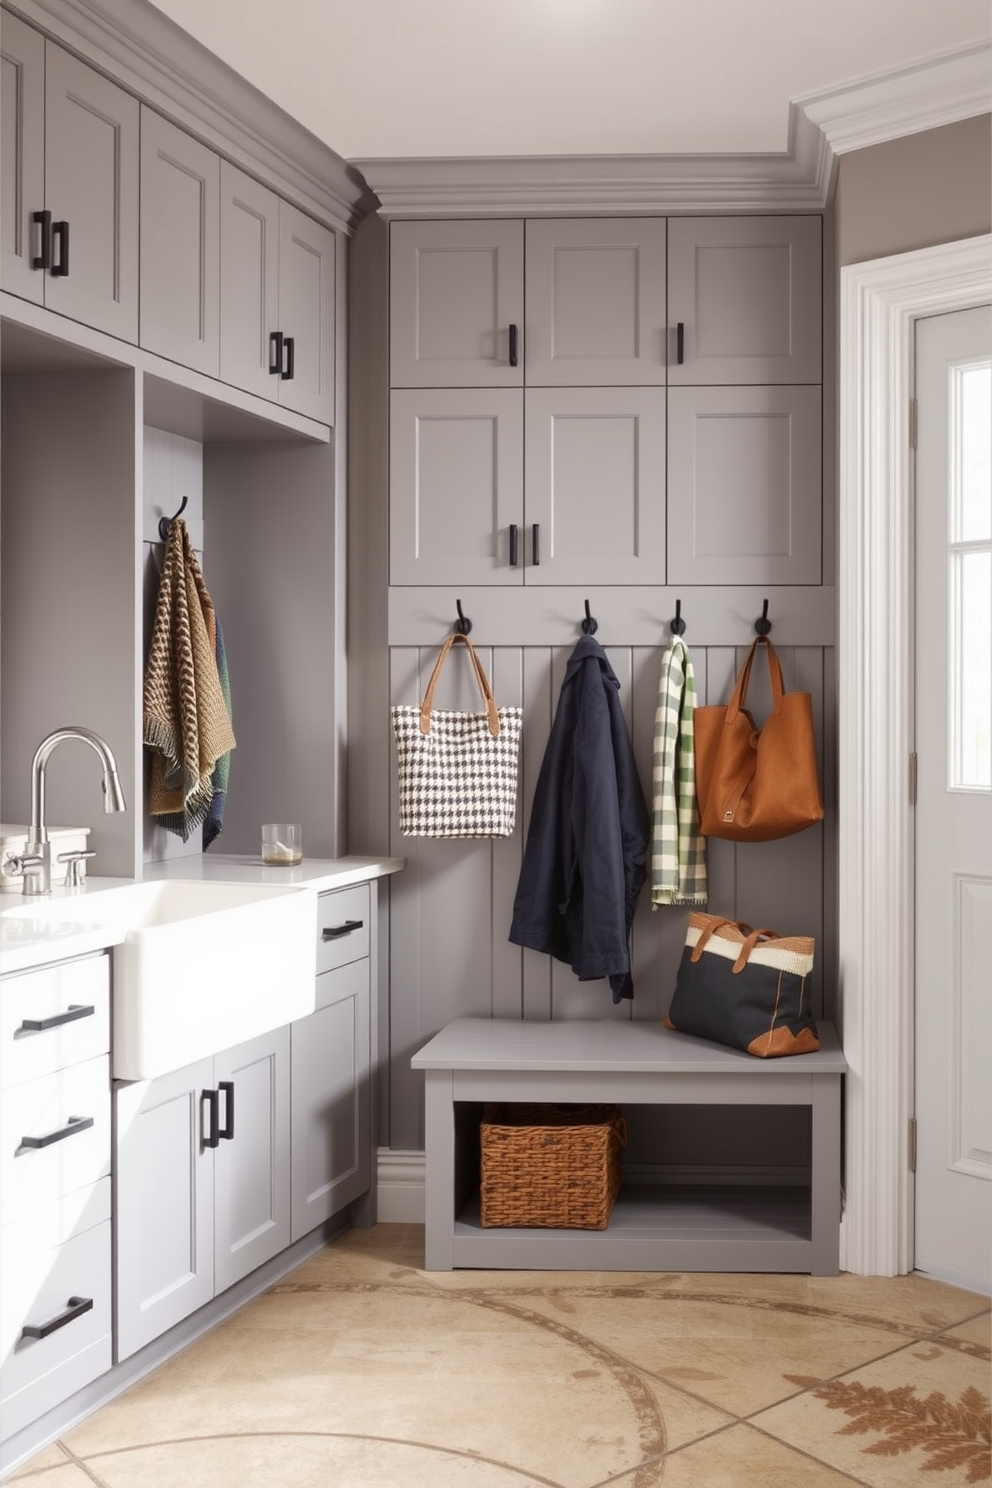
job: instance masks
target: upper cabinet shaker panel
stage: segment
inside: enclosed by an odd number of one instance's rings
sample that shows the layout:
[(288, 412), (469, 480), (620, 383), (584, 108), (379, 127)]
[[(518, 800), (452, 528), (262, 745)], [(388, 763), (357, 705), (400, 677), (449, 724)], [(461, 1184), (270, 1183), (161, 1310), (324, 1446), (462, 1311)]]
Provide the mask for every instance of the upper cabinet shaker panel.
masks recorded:
[(666, 368), (666, 221), (662, 219), (529, 220), (526, 227), (527, 338), (526, 375), (527, 385), (664, 385)]
[(33, 213), (44, 208), (44, 98), (45, 40), (41, 35), (4, 9), (0, 23), (0, 52), (2, 56), (2, 80), (0, 86), (0, 237), (3, 258), (0, 264), (0, 288), (39, 303), (43, 303), (45, 275), (32, 267), (32, 260), (40, 251), (40, 228), (33, 222)]
[(52, 268), (46, 272), (45, 304), (52, 310), (129, 341), (138, 341), (138, 219), (139, 105), (136, 99), (52, 43), (46, 45), (46, 173), (45, 208), (52, 212)]
[(2, 97), (2, 288), (97, 329), (136, 343), (138, 330), (138, 192), (139, 106), (136, 99), (4, 10), (0, 27), (3, 54)]
[(219, 366), (220, 231), (220, 159), (215, 153), (149, 109), (142, 108), (140, 214), (141, 238), (140, 339), (142, 347), (203, 372), (217, 377)]
[(512, 387), (522, 385), (525, 348), (523, 318), (523, 224), (518, 220), (487, 221), (401, 222), (392, 224), (390, 239), (391, 317), (391, 387)]
[(279, 205), (279, 325), (283, 335), (282, 367), (278, 376), (278, 398), (281, 405), (330, 425), (334, 423), (335, 361), (335, 234), (281, 199)]
[(817, 383), (821, 380), (821, 221), (813, 216), (672, 219), (669, 224), (669, 384), (674, 385)]

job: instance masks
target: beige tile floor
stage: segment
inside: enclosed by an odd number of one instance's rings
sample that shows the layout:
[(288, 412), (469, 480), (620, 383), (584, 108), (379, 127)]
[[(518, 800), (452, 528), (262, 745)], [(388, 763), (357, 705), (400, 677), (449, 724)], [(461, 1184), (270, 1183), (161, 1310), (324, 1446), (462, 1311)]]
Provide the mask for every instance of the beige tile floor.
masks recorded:
[(875, 1488), (952, 1488), (990, 1480), (990, 1300), (917, 1276), (892, 1280), (651, 1273), (424, 1272), (421, 1227), (383, 1225), (348, 1234), (34, 1459), (15, 1476), (18, 1484), (59, 1488), (421, 1488), (834, 1488), (855, 1483)]

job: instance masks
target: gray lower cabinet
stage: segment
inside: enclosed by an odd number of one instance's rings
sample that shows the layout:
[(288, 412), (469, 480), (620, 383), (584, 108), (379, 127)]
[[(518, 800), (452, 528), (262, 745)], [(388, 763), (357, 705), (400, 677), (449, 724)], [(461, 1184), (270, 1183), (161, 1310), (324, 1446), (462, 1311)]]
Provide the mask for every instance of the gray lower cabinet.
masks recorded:
[(116, 1170), (115, 1213), (117, 1244), (116, 1293), (118, 1361), (129, 1356), (290, 1244), (289, 1196), (289, 1026), (150, 1082), (117, 1085), (115, 1092)]
[(224, 271), (221, 280), (221, 374), (222, 380), (327, 424), (334, 423), (335, 235), (226, 161), (221, 163), (221, 249)]
[(141, 235), (140, 344), (148, 350), (212, 376), (220, 374), (220, 159), (215, 153), (144, 105), (141, 110), (140, 231)]
[(79, 322), (135, 343), (138, 335), (138, 241), (139, 105), (136, 98), (4, 10), (0, 27), (3, 56), (3, 255), (0, 286)]

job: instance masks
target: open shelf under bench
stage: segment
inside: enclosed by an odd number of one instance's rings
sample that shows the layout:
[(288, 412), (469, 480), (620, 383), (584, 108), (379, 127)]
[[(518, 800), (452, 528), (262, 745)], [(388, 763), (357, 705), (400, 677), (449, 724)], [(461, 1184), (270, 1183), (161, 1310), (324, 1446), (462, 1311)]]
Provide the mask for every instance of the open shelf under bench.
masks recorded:
[[(426, 1072), (426, 1268), (484, 1268), (807, 1272), (826, 1276), (838, 1270), (840, 1199), (840, 1086), (846, 1066), (833, 1025), (821, 1024), (819, 1053), (767, 1061), (646, 1023), (607, 1021), (541, 1023), (462, 1018), (446, 1026), (411, 1061)], [(809, 1183), (800, 1186), (704, 1185), (625, 1186), (605, 1231), (481, 1227), (478, 1209), (477, 1105), (486, 1101), (806, 1106), (811, 1112)]]

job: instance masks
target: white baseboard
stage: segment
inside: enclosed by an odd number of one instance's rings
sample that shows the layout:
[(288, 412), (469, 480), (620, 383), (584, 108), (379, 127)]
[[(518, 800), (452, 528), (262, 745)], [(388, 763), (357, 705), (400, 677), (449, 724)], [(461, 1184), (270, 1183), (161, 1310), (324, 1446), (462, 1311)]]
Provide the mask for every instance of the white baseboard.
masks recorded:
[(377, 1217), (379, 1222), (423, 1224), (425, 1219), (425, 1155), (423, 1151), (405, 1151), (380, 1148), (378, 1154), (377, 1199)]

